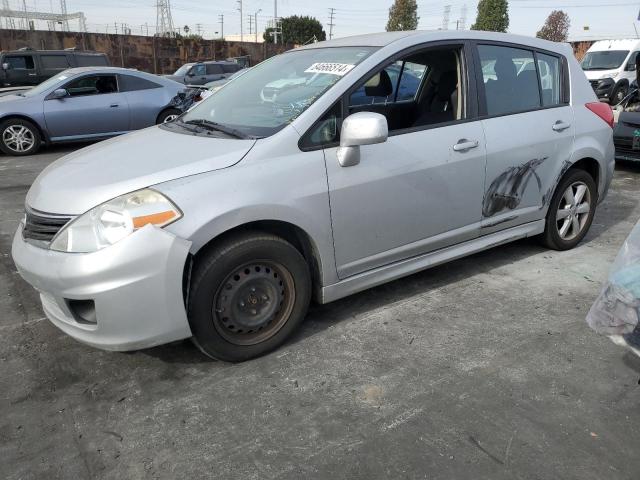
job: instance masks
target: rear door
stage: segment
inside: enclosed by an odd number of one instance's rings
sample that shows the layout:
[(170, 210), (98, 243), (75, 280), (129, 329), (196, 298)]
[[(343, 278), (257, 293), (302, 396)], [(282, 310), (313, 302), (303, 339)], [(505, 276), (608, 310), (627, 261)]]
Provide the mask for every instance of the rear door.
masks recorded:
[(56, 75), (72, 66), (70, 62), (70, 55), (66, 53), (47, 53), (43, 52), (38, 55), (40, 65), (40, 69), (38, 77), (40, 82), (41, 82), (51, 77)]
[(118, 86), (117, 75), (93, 74), (80, 77), (74, 79), (62, 87), (68, 90), (69, 96), (60, 99), (46, 98), (44, 104), (44, 111), (45, 119), (49, 133), (54, 141), (64, 139), (77, 139), (116, 135), (130, 130), (130, 116), (128, 103), (124, 94), (119, 91)]
[(213, 81), (221, 80), (221, 79), (225, 78), (225, 74), (222, 65), (214, 63), (209, 63), (211, 64), (206, 64), (206, 83)]
[(484, 234), (538, 220), (543, 219), (561, 171), (569, 162), (572, 152), (574, 137), (573, 111), (569, 104), (568, 83), (563, 58), (558, 54), (498, 43), (476, 44), (477, 79), (483, 127), (487, 146), (487, 161), (481, 230)]

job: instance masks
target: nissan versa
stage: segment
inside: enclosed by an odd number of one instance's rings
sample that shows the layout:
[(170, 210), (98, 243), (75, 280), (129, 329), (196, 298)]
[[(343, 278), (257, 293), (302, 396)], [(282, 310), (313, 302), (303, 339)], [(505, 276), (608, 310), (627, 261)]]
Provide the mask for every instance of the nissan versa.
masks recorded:
[[(597, 203), (605, 197), (613, 172), (612, 114), (609, 105), (599, 103), (569, 46), (531, 38), (484, 32), (412, 32), (367, 35), (314, 44), (271, 58), (233, 80), (175, 121), (79, 150), (44, 169), (27, 194), (25, 217), (14, 238), (12, 254), (21, 275), (39, 291), (46, 316), (63, 331), (87, 344), (110, 350), (133, 350), (191, 337), (205, 354), (230, 362), (259, 356), (283, 343), (302, 322), (312, 297), (322, 304), (443, 262), (524, 237), (539, 236), (550, 249), (566, 250), (579, 243), (590, 227)], [(295, 80), (265, 102), (264, 86)]]

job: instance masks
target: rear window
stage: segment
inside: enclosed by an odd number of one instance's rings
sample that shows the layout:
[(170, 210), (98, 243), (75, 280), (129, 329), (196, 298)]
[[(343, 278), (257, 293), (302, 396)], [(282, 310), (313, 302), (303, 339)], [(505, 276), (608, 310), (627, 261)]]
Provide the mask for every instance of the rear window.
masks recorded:
[(69, 68), (70, 66), (67, 56), (63, 54), (64, 55), (40, 55), (41, 62), (44, 69), (59, 69), (61, 70)]
[(217, 64), (207, 64), (206, 67), (206, 72), (208, 75), (217, 74), (221, 74), (223, 73), (223, 69), (221, 65)]
[(222, 67), (224, 73), (234, 73), (238, 70), (238, 66), (234, 64), (223, 64)]
[(78, 67), (93, 66), (109, 66), (109, 62), (106, 56), (102, 55), (75, 55), (76, 61)]
[(150, 80), (131, 75), (120, 75), (120, 81), (119, 85), (122, 92), (133, 91), (148, 90), (162, 87), (161, 85)]

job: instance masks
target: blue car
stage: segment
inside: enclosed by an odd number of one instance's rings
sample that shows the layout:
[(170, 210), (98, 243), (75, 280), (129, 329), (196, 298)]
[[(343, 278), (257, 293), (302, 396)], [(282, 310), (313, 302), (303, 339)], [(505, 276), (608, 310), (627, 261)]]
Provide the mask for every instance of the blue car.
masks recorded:
[(33, 154), (44, 144), (103, 139), (168, 121), (183, 113), (171, 103), (175, 96), (184, 90), (185, 86), (171, 80), (129, 69), (110, 67), (85, 67), (66, 70), (30, 90), (0, 97), (0, 149), (6, 154), (17, 156)]

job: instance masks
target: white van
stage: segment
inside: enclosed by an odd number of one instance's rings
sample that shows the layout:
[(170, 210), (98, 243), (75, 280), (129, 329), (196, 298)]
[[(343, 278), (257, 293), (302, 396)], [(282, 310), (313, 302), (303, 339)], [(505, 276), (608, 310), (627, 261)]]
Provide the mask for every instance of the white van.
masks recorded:
[(582, 60), (581, 65), (598, 98), (607, 100), (613, 105), (617, 104), (626, 96), (630, 84), (636, 79), (635, 64), (636, 57), (640, 48), (640, 39), (621, 39), (619, 40), (604, 40), (595, 42), (589, 49)]

